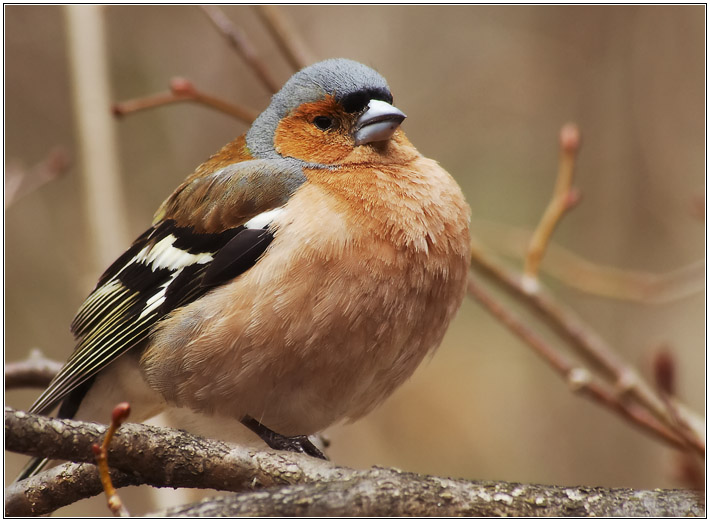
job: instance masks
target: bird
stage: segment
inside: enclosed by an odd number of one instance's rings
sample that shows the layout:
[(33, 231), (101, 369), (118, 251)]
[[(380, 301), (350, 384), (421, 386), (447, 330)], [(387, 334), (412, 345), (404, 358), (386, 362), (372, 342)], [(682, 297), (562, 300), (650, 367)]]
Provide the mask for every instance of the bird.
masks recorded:
[[(271, 435), (298, 442), (333, 425), (361, 418), (388, 397), (440, 344), (463, 299), (470, 257), (470, 209), (458, 184), (436, 161), (426, 158), (411, 144), (401, 127), (406, 115), (396, 107), (386, 79), (372, 68), (351, 59), (331, 58), (303, 68), (289, 79), (247, 131), (203, 162), (159, 207), (149, 228), (105, 271), (71, 323), (77, 346), (67, 361), (29, 411), (47, 415), (59, 406), (57, 417), (104, 420), (117, 402), (129, 401), (133, 418), (140, 422), (163, 411), (171, 411), (194, 431), (225, 436), (226, 420), (245, 426), (268, 442)], [(35, 458), (19, 478), (35, 475), (47, 461)]]

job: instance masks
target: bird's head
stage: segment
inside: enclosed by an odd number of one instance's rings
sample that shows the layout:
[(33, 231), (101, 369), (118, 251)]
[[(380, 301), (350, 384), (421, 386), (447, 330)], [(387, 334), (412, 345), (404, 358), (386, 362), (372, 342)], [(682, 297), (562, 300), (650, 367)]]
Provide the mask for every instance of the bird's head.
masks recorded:
[(382, 154), (396, 134), (406, 115), (391, 104), (393, 99), (386, 80), (374, 70), (355, 61), (344, 59), (330, 59), (309, 66), (292, 76), (279, 92), (273, 96), (271, 104), (256, 120), (247, 134), (247, 145), (254, 157), (265, 158), (291, 157), (313, 165), (333, 166), (345, 162), (371, 161), (373, 156)]

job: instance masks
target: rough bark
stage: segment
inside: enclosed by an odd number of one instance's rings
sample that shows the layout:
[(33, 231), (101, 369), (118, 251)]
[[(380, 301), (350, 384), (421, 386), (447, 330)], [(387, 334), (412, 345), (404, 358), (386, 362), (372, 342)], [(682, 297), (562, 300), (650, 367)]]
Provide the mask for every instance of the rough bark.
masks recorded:
[[(379, 516), (484, 516), (497, 515), (520, 516), (704, 516), (703, 498), (692, 492), (669, 490), (641, 491), (599, 488), (574, 488), (460, 480), (419, 475), (388, 469), (354, 470), (299, 454), (257, 450), (193, 436), (183, 431), (126, 423), (117, 431), (109, 452), (109, 464), (119, 472), (112, 474), (117, 486), (145, 483), (156, 486), (209, 488), (243, 493), (171, 510), (161, 515), (300, 516), (337, 515)], [(92, 444), (100, 442), (107, 427), (99, 424), (49, 418), (5, 408), (5, 433), (6, 449), (24, 454), (93, 463)], [(71, 465), (60, 471), (50, 471), (12, 486), (5, 491), (6, 516), (36, 515), (49, 512), (78, 499), (101, 492), (93, 465), (79, 467)]]
[(699, 503), (699, 493), (679, 490), (638, 491), (629, 489), (563, 487), (497, 482), (474, 482), (404, 473), (389, 469), (373, 469), (344, 480), (281, 487), (271, 491), (249, 492), (208, 499), (192, 505), (169, 509), (151, 516), (173, 516), (202, 517), (235, 516), (360, 517), (399, 517), (406, 516), (429, 517), (451, 517), (455, 516), (478, 517), (506, 516), (527, 517), (656, 517), (703, 516), (704, 512)]

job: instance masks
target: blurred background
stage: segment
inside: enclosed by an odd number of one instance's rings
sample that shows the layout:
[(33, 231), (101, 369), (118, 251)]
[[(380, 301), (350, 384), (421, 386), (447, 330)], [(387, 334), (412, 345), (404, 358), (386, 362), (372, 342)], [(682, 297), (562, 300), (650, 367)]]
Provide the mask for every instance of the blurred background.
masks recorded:
[[(582, 203), (563, 219), (552, 240), (591, 262), (640, 272), (665, 273), (703, 261), (705, 250), (702, 205), (705, 188), (705, 6), (479, 6), (434, 7), (420, 6), (291, 6), (281, 8), (315, 59), (349, 57), (378, 69), (389, 81), (397, 106), (408, 115), (403, 130), (424, 155), (438, 160), (461, 184), (473, 212), (472, 234), (495, 251), (508, 231), (533, 230), (550, 197), (557, 167), (559, 127), (567, 121), (577, 121), (584, 135), (576, 182), (583, 195)], [(555, 484), (647, 488), (684, 487), (677, 477), (677, 453), (600, 407), (569, 392), (564, 382), (537, 356), (468, 298), (437, 354), (381, 407), (361, 421), (329, 430), (331, 459), (352, 467), (395, 466), (404, 470), (455, 477)], [(68, 324), (104, 268), (93, 255), (82, 185), (67, 47), (67, 27), (61, 6), (5, 6), (5, 162), (30, 169), (60, 144), (76, 159), (64, 176), (13, 202), (5, 213), (5, 361), (23, 359), (33, 347), (50, 357), (64, 361), (74, 347)], [(166, 91), (170, 77), (185, 76), (206, 92), (261, 110), (268, 105), (270, 95), (197, 7), (115, 6), (103, 8), (108, 35), (107, 60), (113, 101)], [(193, 104), (177, 104), (131, 115), (115, 122), (127, 235), (102, 255), (116, 257), (147, 227), (157, 206), (199, 163), (248, 127), (233, 118)], [(662, 344), (673, 352), (677, 364), (678, 396), (701, 415), (705, 412), (705, 335), (704, 278), (696, 278), (682, 296), (659, 303), (612, 300), (580, 292), (546, 276), (543, 281), (626, 359), (649, 377), (651, 357)], [(293, 73), (251, 6), (224, 6), (225, 13), (245, 31), (279, 83)], [(60, 510), (63, 515), (107, 514), (101, 498)], [(27, 409), (39, 390), (6, 392), (5, 404)], [(9, 453), (5, 461), (6, 481), (13, 478), (26, 459)], [(137, 493), (127, 492), (127, 505), (140, 512)], [(565, 348), (544, 328), (545, 339)]]

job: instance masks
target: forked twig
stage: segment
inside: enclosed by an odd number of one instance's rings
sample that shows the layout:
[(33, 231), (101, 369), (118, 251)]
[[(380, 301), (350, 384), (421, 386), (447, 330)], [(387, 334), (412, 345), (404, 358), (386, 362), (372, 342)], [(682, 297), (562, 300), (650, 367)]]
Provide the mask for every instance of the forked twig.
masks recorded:
[[(577, 198), (572, 188), (574, 165), (580, 142), (579, 132), (576, 126), (569, 124), (562, 128), (560, 135), (560, 163), (558, 177), (552, 200), (531, 240), (525, 263), (525, 273), (520, 276), (508, 270), (498, 261), (493, 259), (474, 241), (471, 248), (471, 261), (473, 266), (490, 277), (504, 289), (539, 315), (553, 330), (614, 383), (615, 393), (610, 395), (612, 403), (605, 399), (601, 400), (640, 424), (651, 428), (669, 441), (668, 432), (672, 432), (674, 444), (679, 442), (704, 457), (705, 449), (704, 437), (700, 422), (686, 409), (669, 401), (665, 401), (645, 382), (634, 368), (626, 363), (594, 330), (589, 327), (572, 311), (557, 301), (540, 287), (537, 278), (539, 263), (556, 225), (563, 214), (573, 205)], [(495, 313), (507, 326), (541, 354), (559, 372), (569, 380), (573, 369), (560, 354), (541, 344), (534, 336), (522, 334), (520, 325), (505, 315), (509, 313), (505, 309), (498, 310), (491, 303), (489, 297), (477, 290), (477, 286), (469, 281), (469, 293)], [(653, 423), (639, 416), (630, 406), (631, 400), (636, 401), (637, 406), (646, 410), (655, 418)], [(577, 373), (586, 385), (586, 373)]]
[(557, 179), (552, 198), (547, 207), (530, 241), (525, 261), (523, 284), (523, 288), (532, 293), (539, 289), (538, 277), (539, 266), (553, 232), (561, 217), (579, 201), (579, 194), (572, 186), (576, 158), (580, 145), (580, 134), (576, 125), (570, 123), (562, 127), (560, 134), (560, 155)]
[[(555, 331), (596, 368), (601, 370), (614, 381), (617, 395), (635, 399), (646, 408), (669, 429), (674, 430), (675, 425), (670, 414), (661, 400), (641, 377), (636, 370), (624, 362), (602, 338), (571, 311), (541, 289), (531, 295), (523, 286), (522, 278), (504, 267), (499, 261), (495, 261), (473, 242), (471, 252), (472, 265), (490, 277), (506, 291), (533, 310)], [(703, 438), (694, 428), (699, 424), (688, 419), (685, 424), (693, 427), (693, 450), (704, 456), (705, 448)], [(688, 410), (683, 410), (683, 415), (687, 420)]]
[[(116, 103), (112, 107), (114, 115), (122, 116), (139, 111), (185, 101), (196, 102), (232, 116), (248, 124), (252, 123), (258, 116), (258, 112), (238, 104), (231, 103), (198, 90), (191, 81), (182, 78), (174, 78), (170, 84), (170, 92), (157, 94)], [(254, 47), (242, 29), (232, 23), (220, 8), (213, 6), (202, 6), (203, 10), (213, 24), (238, 52), (269, 91), (273, 94), (279, 90), (279, 85), (269, 72), (264, 63), (259, 57)], [(312, 61), (306, 48), (277, 8), (273, 6), (258, 6), (258, 12), (290, 64), (296, 69), (300, 69)]]
[(468, 283), (468, 294), (481, 304), (495, 317), (546, 360), (555, 371), (563, 377), (572, 391), (579, 393), (608, 407), (625, 418), (630, 419), (636, 424), (652, 435), (659, 437), (680, 450), (684, 448), (683, 440), (643, 409), (629, 403), (617, 394), (610, 392), (600, 383), (593, 378), (589, 371), (582, 367), (576, 366), (565, 356), (555, 349), (529, 328), (512, 312), (500, 303), (476, 281), (473, 275), (469, 272)]

